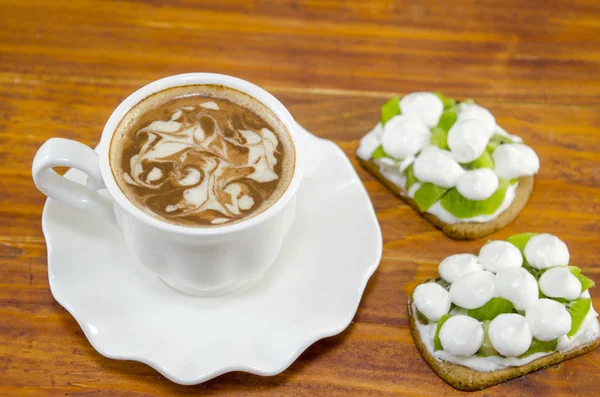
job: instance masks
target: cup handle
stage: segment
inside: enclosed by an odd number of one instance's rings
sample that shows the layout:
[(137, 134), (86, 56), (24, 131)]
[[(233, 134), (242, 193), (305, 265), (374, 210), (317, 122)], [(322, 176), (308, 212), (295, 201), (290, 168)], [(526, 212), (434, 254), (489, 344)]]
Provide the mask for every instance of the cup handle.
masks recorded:
[[(44, 143), (37, 152), (33, 161), (32, 172), (35, 185), (43, 193), (49, 197), (74, 208), (112, 222), (113, 224), (117, 224), (111, 200), (99, 194), (97, 190), (105, 188), (100, 169), (98, 155), (93, 149), (79, 142), (61, 138), (51, 138)], [(51, 167), (61, 166), (75, 168), (87, 174), (87, 186), (83, 185), (65, 178), (56, 173)]]

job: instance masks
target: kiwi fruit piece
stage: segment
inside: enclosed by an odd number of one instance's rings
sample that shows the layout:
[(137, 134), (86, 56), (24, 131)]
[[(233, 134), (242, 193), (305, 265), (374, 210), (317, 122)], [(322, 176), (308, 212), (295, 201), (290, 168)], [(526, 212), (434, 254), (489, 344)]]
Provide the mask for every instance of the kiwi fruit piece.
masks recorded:
[(569, 266), (568, 268), (571, 273), (579, 280), (582, 286), (582, 288), (581, 292), (583, 292), (590, 288), (594, 287), (595, 285), (594, 281), (587, 277), (582, 274), (581, 273), (581, 269), (575, 266)]
[(513, 143), (513, 142), (510, 138), (503, 135), (498, 134), (494, 134), (490, 139), (486, 147), (486, 152), (487, 150), (490, 154), (491, 153), (496, 149), (496, 147), (502, 144)]
[(494, 348), (489, 338), (489, 333), (488, 333), (490, 321), (485, 321), (481, 324), (484, 330), (484, 340), (480, 348), (476, 353), (477, 356), (488, 357), (488, 356), (499, 355), (498, 351)]
[(541, 341), (537, 339), (533, 338), (530, 346), (527, 351), (517, 358), (523, 358), (539, 352), (552, 352), (556, 351), (558, 343), (558, 338), (550, 341)]
[(591, 305), (591, 298), (581, 298), (572, 301), (566, 305), (567, 310), (571, 316), (572, 324), (571, 329), (567, 335), (567, 336), (572, 337), (579, 329), (583, 321), (590, 309)]
[(434, 351), (443, 350), (443, 347), (440, 340), (439, 335), (441, 329), (443, 325), (451, 316), (447, 315), (443, 315), (440, 319), (437, 324), (437, 326), (434, 338)]
[(430, 144), (437, 146), (442, 149), (447, 150), (449, 149), (447, 142), (447, 132), (442, 129), (438, 127), (434, 127), (431, 131), (432, 131), (432, 134), (430, 140)]
[(499, 297), (494, 297), (484, 305), (480, 308), (468, 310), (468, 316), (476, 319), (482, 321), (490, 321), (499, 315), (505, 313), (512, 313), (513, 309), (513, 304), (509, 301), (503, 298)]
[(468, 163), (462, 164), (463, 168), (469, 170), (482, 168), (486, 168), (493, 169), (494, 167), (494, 163), (492, 157), (489, 152), (483, 151), (480, 157)]
[(441, 129), (446, 132), (449, 132), (450, 128), (453, 126), (457, 119), (458, 108), (455, 106), (444, 111), (440, 117), (437, 127)]
[(413, 165), (412, 164), (405, 170), (406, 180), (406, 191), (408, 191), (413, 184), (418, 182), (418, 179), (415, 177), (413, 169)]
[(371, 155), (372, 159), (379, 159), (383, 157), (390, 157), (383, 149), (382, 145), (379, 145)]
[(400, 99), (398, 96), (394, 96), (385, 103), (381, 108), (381, 120), (382, 126), (393, 117), (401, 114), (399, 103)]
[(413, 199), (421, 211), (424, 212), (442, 197), (448, 190), (447, 188), (439, 187), (429, 182), (427, 182), (422, 184), (420, 188), (416, 192)]
[(534, 236), (538, 234), (539, 233), (535, 233), (527, 232), (526, 233), (522, 233), (510, 236), (507, 240), (510, 243), (516, 246), (520, 250), (524, 257), (524, 250), (526, 245), (530, 239)]
[(444, 208), (454, 216), (459, 219), (475, 217), (481, 215), (491, 215), (502, 205), (509, 183), (507, 179), (500, 178), (497, 190), (488, 198), (484, 200), (470, 200), (461, 195), (456, 188), (450, 189), (441, 199), (441, 205)]
[(457, 101), (455, 99), (448, 97), (444, 96), (441, 92), (434, 92), (434, 93), (442, 102), (444, 106), (444, 109), (447, 109), (452, 107), (456, 105)]

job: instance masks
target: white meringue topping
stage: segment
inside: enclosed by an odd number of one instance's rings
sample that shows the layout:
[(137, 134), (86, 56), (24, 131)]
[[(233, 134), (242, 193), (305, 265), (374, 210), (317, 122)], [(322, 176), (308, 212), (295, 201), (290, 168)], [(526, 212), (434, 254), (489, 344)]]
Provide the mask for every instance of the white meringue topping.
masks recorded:
[(422, 182), (430, 182), (437, 186), (448, 188), (454, 187), (460, 177), (465, 171), (453, 158), (450, 152), (441, 149), (436, 146), (427, 146), (418, 156), (415, 161), (413, 167), (414, 174), (417, 179)]
[(580, 281), (570, 272), (568, 268), (562, 267), (556, 267), (548, 270), (543, 273), (539, 280), (539, 286), (544, 295), (553, 298), (563, 298), (569, 300), (574, 300), (578, 298), (581, 293), (582, 285)]
[(480, 250), (478, 261), (485, 271), (486, 270), (495, 273), (499, 271), (500, 269), (508, 267), (521, 267), (523, 263), (523, 258), (519, 249), (512, 244), (506, 241), (491, 241), (483, 246)]
[(493, 347), (502, 355), (508, 357), (518, 357), (527, 351), (532, 341), (532, 332), (526, 318), (518, 314), (512, 313), (508, 314), (501, 314), (492, 320), (488, 329), (488, 336)]
[(543, 233), (530, 238), (525, 247), (524, 252), (525, 257), (530, 265), (535, 268), (540, 269), (557, 266), (568, 265), (570, 258), (570, 253), (565, 243), (557, 237), (551, 234)]
[(449, 256), (440, 262), (438, 269), (440, 275), (446, 282), (452, 283), (459, 279), (463, 275), (470, 272), (482, 270), (481, 266), (477, 263), (477, 256), (470, 254), (456, 254)]
[(460, 103), (460, 111), (458, 115), (458, 120), (476, 120), (483, 124), (490, 137), (496, 129), (496, 122), (495, 118), (488, 109), (476, 104)]
[(457, 120), (448, 132), (447, 142), (454, 158), (460, 163), (468, 163), (475, 160), (481, 156), (485, 150), (491, 135), (486, 129), (484, 125), (479, 121), (472, 119), (466, 119), (464, 120)]
[(427, 283), (418, 285), (413, 294), (413, 299), (419, 311), (431, 321), (438, 321), (443, 316), (449, 312), (451, 304), (447, 290), (438, 284), (433, 282), (429, 282)]
[(486, 271), (476, 271), (467, 273), (451, 284), (449, 294), (451, 302), (462, 308), (469, 309), (476, 309), (486, 304), (494, 295), (495, 290), (494, 283), (495, 277), (493, 273)]
[(468, 170), (457, 180), (456, 188), (461, 195), (470, 200), (484, 200), (490, 197), (498, 189), (499, 183), (498, 177), (496, 175), (491, 169), (485, 168), (479, 168), (481, 169)]
[(532, 332), (533, 337), (541, 341), (549, 341), (565, 335), (570, 331), (572, 323), (571, 317), (564, 305), (554, 300), (544, 298), (536, 301), (526, 309), (526, 317)]
[(399, 104), (402, 114), (416, 118), (422, 121), (427, 127), (432, 128), (436, 126), (444, 109), (443, 103), (438, 96), (430, 92), (415, 92), (406, 95), (400, 100)]
[(494, 172), (501, 178), (512, 179), (523, 176), (533, 175), (538, 172), (540, 165), (539, 158), (533, 149), (521, 143), (514, 143), (512, 144), (506, 144), (498, 145), (492, 154), (495, 166)]
[(381, 142), (384, 151), (390, 156), (397, 159), (404, 159), (414, 155), (429, 144), (431, 133), (429, 129), (423, 122), (416, 118), (403, 115), (398, 115), (387, 121), (383, 129), (383, 134)]
[(476, 353), (482, 345), (484, 336), (484, 331), (480, 323), (476, 320), (470, 317), (463, 315), (457, 315), (449, 318), (442, 325), (439, 335), (440, 341), (444, 350), (458, 357), (469, 357)]
[(496, 290), (496, 295), (510, 301), (517, 310), (525, 310), (538, 299), (539, 295), (538, 285), (536, 279), (528, 271), (521, 267), (505, 267), (497, 271), (495, 282)]

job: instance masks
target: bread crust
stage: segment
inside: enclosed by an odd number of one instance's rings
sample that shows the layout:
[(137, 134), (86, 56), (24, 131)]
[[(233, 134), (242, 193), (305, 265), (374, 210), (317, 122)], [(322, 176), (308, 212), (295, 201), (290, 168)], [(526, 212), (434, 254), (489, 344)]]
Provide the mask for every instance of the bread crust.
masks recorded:
[(471, 240), (481, 238), (503, 228), (515, 219), (525, 206), (533, 189), (534, 184), (534, 180), (533, 176), (525, 176), (519, 178), (519, 184), (515, 193), (515, 198), (509, 207), (504, 211), (495, 219), (491, 221), (483, 223), (469, 222), (450, 224), (440, 220), (437, 216), (421, 211), (418, 207), (415, 201), (402, 192), (400, 188), (388, 180), (380, 173), (379, 168), (372, 160), (365, 160), (358, 158), (360, 164), (384, 184), (390, 190), (408, 204), (425, 219), (448, 236), (457, 240)]
[(423, 341), (417, 327), (417, 313), (413, 313), (412, 294), (408, 301), (409, 324), (411, 333), (416, 346), (420, 354), (435, 373), (447, 383), (458, 390), (467, 391), (474, 391), (483, 389), (560, 363), (567, 360), (584, 354), (596, 349), (600, 342), (600, 338), (597, 338), (575, 349), (564, 352), (556, 352), (532, 361), (524, 365), (516, 367), (510, 367), (489, 372), (483, 372), (474, 370), (464, 366), (439, 360), (434, 355), (430, 353)]

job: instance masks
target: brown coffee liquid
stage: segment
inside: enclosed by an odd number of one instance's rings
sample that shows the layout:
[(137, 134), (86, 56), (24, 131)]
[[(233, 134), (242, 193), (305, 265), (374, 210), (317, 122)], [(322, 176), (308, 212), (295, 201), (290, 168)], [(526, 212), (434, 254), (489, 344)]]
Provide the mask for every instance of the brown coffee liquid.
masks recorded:
[(110, 161), (113, 174), (119, 186), (128, 199), (141, 209), (162, 220), (179, 225), (207, 227), (232, 224), (256, 215), (273, 204), (287, 188), (294, 172), (295, 150), (288, 131), (278, 118), (264, 105), (257, 100), (234, 89), (215, 85), (197, 85), (171, 88), (150, 96), (131, 109), (119, 124), (110, 144)]

